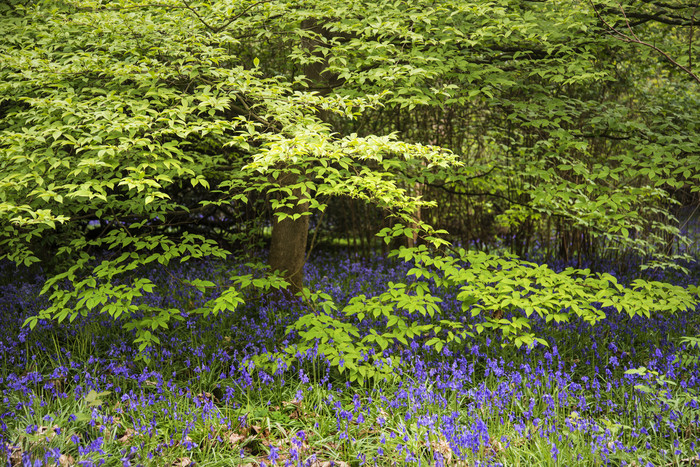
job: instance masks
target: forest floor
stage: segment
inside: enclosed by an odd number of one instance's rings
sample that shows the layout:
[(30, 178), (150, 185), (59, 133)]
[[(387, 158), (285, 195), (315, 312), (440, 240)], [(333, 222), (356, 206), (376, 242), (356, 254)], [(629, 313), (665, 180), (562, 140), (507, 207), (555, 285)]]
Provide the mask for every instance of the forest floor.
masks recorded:
[[(0, 368), (0, 454), (8, 465), (227, 466), (465, 465), (579, 465), (688, 466), (700, 464), (700, 375), (697, 350), (680, 341), (681, 336), (700, 335), (700, 314), (697, 309), (671, 316), (633, 317), (614, 313), (595, 326), (573, 319), (567, 323), (535, 322), (533, 330), (550, 344), (518, 348), (503, 344), (498, 334), (485, 334), (461, 344), (451, 343), (438, 352), (420, 340), (388, 348), (396, 370), (389, 379), (352, 383), (313, 349), (272, 373), (254, 365), (255, 356), (284, 347), (296, 338), (283, 329), (306, 310), (300, 303), (262, 297), (233, 312), (206, 317), (184, 313), (184, 320), (159, 333), (161, 346), (149, 352), (150, 362), (138, 359), (132, 335), (109, 317), (94, 315), (68, 323), (43, 322), (32, 332), (20, 325), (45, 305), (45, 298), (38, 294), (42, 277), (20, 278), (10, 266), (4, 265), (0, 295), (1, 363)], [(307, 286), (329, 293), (338, 304), (354, 295), (382, 293), (389, 281), (405, 281), (408, 266), (379, 257), (361, 260), (336, 252), (316, 255), (307, 266)], [(147, 298), (160, 306), (192, 309), (203, 298), (179, 282), (177, 278), (220, 278), (223, 265), (202, 262), (148, 272), (160, 288)], [(443, 296), (441, 317), (458, 318), (460, 311), (453, 296)], [(698, 267), (690, 277), (673, 277), (675, 283), (697, 283)]]

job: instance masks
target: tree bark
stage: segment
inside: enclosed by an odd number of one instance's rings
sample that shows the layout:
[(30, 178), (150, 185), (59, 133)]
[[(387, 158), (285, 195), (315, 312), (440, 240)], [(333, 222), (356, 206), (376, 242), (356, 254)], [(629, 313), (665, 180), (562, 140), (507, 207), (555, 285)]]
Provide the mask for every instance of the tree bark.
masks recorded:
[[(279, 220), (278, 215), (273, 215), (272, 224), (272, 236), (268, 264), (272, 270), (283, 271), (283, 276), (290, 284), (287, 290), (290, 294), (295, 294), (303, 290), (304, 268), (309, 222), (309, 215), (303, 215), (295, 219), (289, 217)], [(302, 214), (308, 211), (309, 203), (304, 201), (305, 196), (299, 189), (292, 192), (300, 200), (292, 207), (279, 208), (275, 213), (283, 213), (289, 215)], [(280, 183), (284, 185), (291, 185), (296, 179), (296, 175), (288, 174), (282, 177)]]

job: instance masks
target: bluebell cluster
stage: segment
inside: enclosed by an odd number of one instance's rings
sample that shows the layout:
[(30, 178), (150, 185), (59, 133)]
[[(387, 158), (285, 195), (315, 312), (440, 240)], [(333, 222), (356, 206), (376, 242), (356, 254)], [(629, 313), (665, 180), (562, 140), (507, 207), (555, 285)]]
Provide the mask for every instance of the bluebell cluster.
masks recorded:
[[(69, 323), (42, 322), (32, 333), (20, 324), (46, 304), (39, 292), (42, 276), (10, 281), (0, 287), (1, 353), (0, 455), (10, 465), (157, 465), (170, 455), (178, 465), (192, 465), (214, 452), (230, 457), (232, 465), (314, 466), (330, 459), (338, 465), (672, 465), (696, 461), (700, 447), (700, 374), (697, 363), (682, 360), (693, 353), (678, 337), (700, 332), (698, 310), (647, 319), (614, 314), (594, 327), (579, 321), (558, 324), (535, 321), (532, 329), (550, 344), (518, 349), (504, 345), (497, 333), (446, 346), (439, 353), (417, 338), (406, 347), (395, 343), (388, 354), (396, 364), (397, 381), (351, 384), (314, 349), (273, 371), (255, 366), (254, 356), (293, 344), (297, 336), (283, 332), (306, 309), (302, 302), (254, 295), (242, 309), (205, 318), (187, 311), (202, 305), (204, 295), (172, 278), (221, 278), (222, 264), (201, 262), (144, 271), (161, 288), (143, 299), (155, 305), (183, 309), (184, 321), (160, 332), (161, 347), (149, 349), (149, 362), (138, 361), (132, 334), (121, 329), (124, 322), (95, 314)], [(410, 266), (378, 257), (369, 260), (335, 255), (318, 254), (307, 266), (307, 285), (330, 294), (340, 306), (356, 295), (382, 293), (388, 281), (403, 282)], [(442, 295), (442, 318), (465, 321), (453, 292), (434, 290)], [(4, 277), (19, 277), (11, 265), (2, 264)], [(625, 373), (643, 366), (646, 372)]]

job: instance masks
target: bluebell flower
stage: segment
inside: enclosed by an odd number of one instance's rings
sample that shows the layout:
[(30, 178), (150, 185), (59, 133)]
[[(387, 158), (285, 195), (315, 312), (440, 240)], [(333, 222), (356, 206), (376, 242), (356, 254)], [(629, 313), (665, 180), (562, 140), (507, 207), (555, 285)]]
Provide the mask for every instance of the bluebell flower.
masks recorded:
[(268, 458), (272, 463), (274, 465), (279, 457), (279, 449), (271, 444), (270, 449), (270, 451), (268, 457)]

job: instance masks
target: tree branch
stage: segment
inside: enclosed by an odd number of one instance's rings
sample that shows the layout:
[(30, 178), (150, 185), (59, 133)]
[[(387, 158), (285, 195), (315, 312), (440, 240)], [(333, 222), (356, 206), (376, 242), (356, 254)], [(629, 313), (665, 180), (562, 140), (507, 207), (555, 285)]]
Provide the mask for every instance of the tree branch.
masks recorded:
[(629, 34), (621, 31), (607, 22), (591, 0), (590, 2), (598, 18), (605, 26), (611, 32), (620, 40), (627, 43), (638, 44), (650, 48), (658, 53), (674, 66), (682, 70), (686, 73), (700, 85), (700, 76), (696, 75), (691, 69), (682, 65), (675, 60), (666, 52), (655, 45), (639, 39), (632, 29), (628, 18), (622, 6), (620, 4), (620, 10), (625, 20)]

